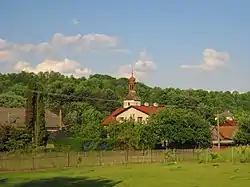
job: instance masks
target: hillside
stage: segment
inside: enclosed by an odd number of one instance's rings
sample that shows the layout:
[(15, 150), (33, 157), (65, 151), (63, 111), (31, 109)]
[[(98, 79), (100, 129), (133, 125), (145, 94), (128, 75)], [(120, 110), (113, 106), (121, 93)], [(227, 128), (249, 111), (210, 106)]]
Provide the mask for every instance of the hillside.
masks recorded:
[[(42, 84), (48, 94), (46, 98), (46, 107), (57, 114), (61, 108), (63, 115), (63, 119), (66, 124), (78, 123), (78, 124), (83, 122), (81, 116), (83, 116), (86, 111), (94, 111), (97, 113), (90, 113), (100, 116), (97, 118), (101, 120), (106, 116), (112, 112), (116, 108), (121, 105), (122, 100), (126, 96), (128, 88), (128, 80), (124, 78), (117, 79), (107, 75), (96, 74), (87, 79), (85, 78), (76, 79), (72, 77), (66, 77), (58, 73), (53, 72), (49, 73), (41, 73), (37, 75), (32, 73), (22, 72), (18, 74), (13, 73), (9, 74), (0, 74), (0, 107), (24, 107), (25, 103), (25, 92), (28, 82), (33, 80)], [(233, 112), (237, 110), (241, 110), (250, 111), (250, 92), (242, 94), (235, 92), (210, 92), (202, 90), (184, 90), (172, 88), (161, 88), (157, 87), (153, 88), (141, 83), (137, 83), (136, 89), (142, 103), (147, 102), (151, 103), (156, 102), (163, 105), (168, 105), (171, 107), (190, 108), (207, 118), (213, 117), (213, 114), (218, 110), (229, 110)]]

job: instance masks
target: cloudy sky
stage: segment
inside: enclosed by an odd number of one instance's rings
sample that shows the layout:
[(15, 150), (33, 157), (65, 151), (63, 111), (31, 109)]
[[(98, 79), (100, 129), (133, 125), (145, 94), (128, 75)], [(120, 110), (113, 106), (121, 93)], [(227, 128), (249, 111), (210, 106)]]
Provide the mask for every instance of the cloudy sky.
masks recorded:
[(89, 74), (102, 73), (118, 77), (127, 77), (133, 68), (136, 76), (140, 81), (153, 86), (183, 88), (199, 88), (211, 90), (233, 90), (246, 91), (250, 90), (250, 85), (248, 81), (250, 77), (250, 10), (250, 0), (237, 1), (233, 0), (187, 1), (180, 0), (136, 1), (129, 0), (125, 1), (109, 0), (104, 1), (98, 0), (73, 0), (69, 1), (53, 0), (39, 0), (35, 1), (29, 0), (16, 1), (12, 0), (2, 0), (0, 8), (0, 72), (9, 72), (30, 71), (34, 72), (45, 71), (58, 71), (66, 75), (72, 74), (76, 77), (88, 76)]

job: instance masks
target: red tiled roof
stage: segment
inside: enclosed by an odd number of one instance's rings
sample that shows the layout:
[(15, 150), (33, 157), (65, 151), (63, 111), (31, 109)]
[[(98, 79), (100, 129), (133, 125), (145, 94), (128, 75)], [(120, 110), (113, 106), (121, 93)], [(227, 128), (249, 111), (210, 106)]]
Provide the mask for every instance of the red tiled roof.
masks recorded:
[(232, 139), (235, 132), (237, 131), (238, 127), (239, 126), (221, 126), (220, 129), (220, 134), (222, 139)]
[(141, 111), (149, 115), (150, 115), (157, 112), (160, 108), (161, 109), (166, 108), (162, 106), (155, 107), (157, 106), (134, 106), (135, 109), (136, 107), (136, 109)]
[(226, 120), (226, 121), (220, 124), (220, 126), (233, 126), (237, 125), (237, 121), (235, 120)]
[[(223, 123), (221, 124), (220, 125), (219, 129), (220, 133), (220, 139), (223, 140), (232, 140), (234, 133), (238, 130), (238, 126), (237, 121), (233, 120), (228, 120)], [(218, 135), (217, 134), (217, 127), (214, 127), (212, 131), (213, 133), (213, 140), (217, 140)]]
[(116, 118), (117, 117), (114, 117), (125, 110), (125, 108), (117, 108), (112, 114), (105, 119), (103, 123), (105, 124), (109, 124), (108, 123), (115, 120)]
[(157, 112), (159, 109), (163, 109), (166, 107), (161, 106), (155, 107), (157, 106), (131, 106), (127, 108), (119, 108), (114, 111), (110, 116), (105, 119), (103, 123), (106, 124), (107, 124), (112, 121), (116, 120), (116, 116), (132, 107), (136, 109), (149, 115), (150, 115)]

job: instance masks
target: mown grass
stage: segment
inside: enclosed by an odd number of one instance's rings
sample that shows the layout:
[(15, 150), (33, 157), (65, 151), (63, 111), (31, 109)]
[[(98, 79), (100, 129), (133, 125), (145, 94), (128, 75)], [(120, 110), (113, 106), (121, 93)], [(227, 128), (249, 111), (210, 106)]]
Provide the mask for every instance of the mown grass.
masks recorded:
[(219, 164), (207, 164), (185, 163), (178, 164), (131, 164), (126, 167), (123, 165), (118, 165), (98, 167), (73, 168), (69, 169), (51, 169), (46, 171), (28, 172), (22, 172), (0, 173), (0, 186), (5, 187), (81, 187), (85, 186), (92, 187), (126, 187), (130, 186), (155, 187), (169, 186), (172, 187), (209, 187), (213, 186), (226, 187), (240, 187), (249, 186), (250, 180), (250, 164), (233, 164), (229, 163)]

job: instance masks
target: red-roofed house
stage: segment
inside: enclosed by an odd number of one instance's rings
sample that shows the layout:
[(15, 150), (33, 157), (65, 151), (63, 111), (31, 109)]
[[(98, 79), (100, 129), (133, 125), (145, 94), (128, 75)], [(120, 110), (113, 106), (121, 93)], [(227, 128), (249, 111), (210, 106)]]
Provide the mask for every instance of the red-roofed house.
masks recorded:
[(123, 107), (117, 109), (109, 116), (104, 120), (104, 124), (106, 125), (111, 122), (114, 121), (124, 121), (129, 119), (133, 119), (136, 122), (146, 122), (148, 118), (150, 115), (156, 113), (159, 109), (163, 109), (166, 108), (162, 106), (158, 106), (155, 102), (154, 106), (149, 106), (146, 102), (144, 106), (141, 106), (141, 103), (139, 99), (136, 94), (135, 87), (135, 79), (132, 71), (132, 74), (129, 80), (129, 92), (124, 101), (123, 106)]
[[(227, 119), (227, 120), (219, 125), (219, 138), (221, 146), (222, 147), (227, 147), (233, 144), (233, 137), (234, 135), (237, 131), (239, 126), (238, 125), (237, 121), (236, 121), (232, 119)], [(216, 125), (212, 130), (212, 138), (214, 147), (217, 147), (218, 143), (218, 129)]]

